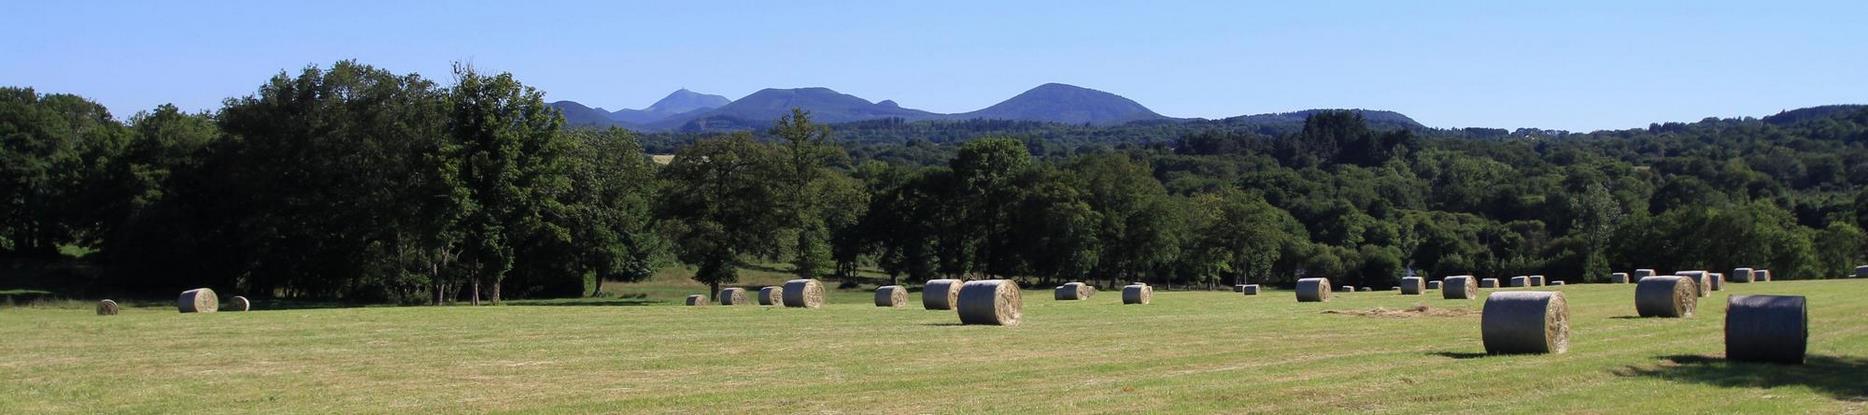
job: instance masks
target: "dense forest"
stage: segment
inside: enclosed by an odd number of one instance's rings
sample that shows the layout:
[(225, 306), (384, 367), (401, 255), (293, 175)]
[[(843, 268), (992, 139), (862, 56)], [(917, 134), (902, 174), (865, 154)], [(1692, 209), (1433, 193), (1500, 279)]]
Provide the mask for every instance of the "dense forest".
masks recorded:
[[(84, 97), (0, 87), (0, 256), (8, 262), (7, 285), (42, 287), (70, 295), (162, 294), (203, 285), (236, 295), (398, 303), (432, 303), (588, 294), (605, 281), (638, 281), (662, 266), (689, 265), (705, 284), (731, 284), (743, 265), (783, 263), (800, 275), (837, 279), (872, 269), (909, 283), (937, 277), (1007, 277), (1042, 286), (1065, 280), (1209, 287), (1238, 282), (1286, 284), (1301, 276), (1326, 275), (1350, 284), (1386, 288), (1403, 276), (1547, 274), (1552, 280), (1603, 281), (1611, 270), (1771, 268), (1778, 279), (1840, 278), (1868, 255), (1868, 107), (1825, 107), (1768, 117), (1657, 124), (1644, 129), (1574, 133), (1536, 130), (1432, 129), (1356, 111), (1315, 111), (1271, 119), (1145, 121), (1113, 126), (997, 121), (874, 121), (824, 126), (800, 110), (761, 131), (706, 135), (638, 134), (619, 129), (569, 129), (538, 92), (510, 76), (457, 67), (449, 85), (347, 61), (278, 75), (212, 113), (187, 113), (166, 105), (120, 120)], [(667, 165), (651, 163), (648, 153), (673, 152)]]

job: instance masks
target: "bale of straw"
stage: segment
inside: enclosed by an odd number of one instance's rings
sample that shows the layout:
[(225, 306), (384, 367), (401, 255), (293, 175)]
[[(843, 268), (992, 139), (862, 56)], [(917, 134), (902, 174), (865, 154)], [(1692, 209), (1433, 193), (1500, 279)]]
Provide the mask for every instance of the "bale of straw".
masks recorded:
[(1674, 275), (1685, 277), (1694, 280), (1696, 291), (1697, 297), (1704, 297), (1710, 294), (1711, 288), (1710, 276), (1708, 272), (1701, 270), (1694, 270), (1690, 271), (1676, 271)]
[(908, 297), (907, 291), (904, 287), (897, 285), (878, 287), (875, 293), (875, 305), (879, 307), (901, 307), (905, 305)]
[(1260, 294), (1260, 286), (1257, 284), (1247, 284), (1243, 286), (1242, 294), (1248, 296), (1254, 296)]
[(242, 296), (232, 296), (229, 301), (227, 309), (230, 311), (243, 312), (249, 311), (251, 307), (251, 302), (246, 298)]
[(1509, 287), (1527, 287), (1530, 282), (1528, 276), (1518, 276), (1510, 278)]
[(1371, 287), (1363, 286), (1364, 287), (1359, 287), (1358, 291), (1365, 292), (1371, 292), (1372, 288)]
[(1298, 280), (1296, 290), (1296, 297), (1299, 302), (1323, 302), (1329, 300), (1331, 293), (1331, 289), (1328, 278), (1316, 277), (1311, 278), (1303, 278)]
[(787, 281), (783, 286), (782, 301), (785, 307), (800, 308), (820, 308), (825, 300), (825, 293), (822, 283), (814, 279), (795, 279)]
[(1019, 324), (1022, 314), (1022, 301), (1019, 287), (1014, 282), (1007, 280), (981, 280), (966, 282), (960, 289), (957, 301), (958, 314), (963, 324), (983, 324), (1009, 326)]
[(1610, 277), (1610, 283), (1617, 284), (1625, 284), (1630, 282), (1630, 275), (1627, 273), (1622, 273), (1618, 272), (1616, 273), (1612, 273)]
[(1708, 274), (1711, 287), (1711, 291), (1722, 291), (1725, 278), (1724, 274), (1720, 273), (1710, 273)]
[(1728, 279), (1732, 282), (1739, 283), (1749, 283), (1754, 282), (1754, 273), (1752, 268), (1741, 267), (1739, 268), (1734, 268)]
[(1566, 281), (1550, 281), (1548, 285), (1553, 286), (1562, 286), (1566, 285)]
[(1766, 269), (1759, 269), (1754, 271), (1754, 275), (1755, 281), (1762, 282), (1769, 282), (1773, 280), (1773, 277), (1770, 270)]
[(1402, 295), (1419, 295), (1423, 293), (1425, 289), (1423, 282), (1423, 278), (1419, 277), (1403, 277), (1400, 283), (1400, 290)]
[(1153, 290), (1151, 286), (1134, 284), (1123, 287), (1123, 304), (1136, 304), (1145, 305), (1151, 303)]
[(722, 289), (719, 293), (718, 304), (724, 306), (743, 305), (748, 303), (745, 288), (731, 287)]
[(1450, 276), (1443, 279), (1443, 287), (1442, 291), (1444, 299), (1476, 299), (1480, 292), (1478, 283), (1474, 277), (1469, 275), (1460, 275), (1458, 276)]
[(1529, 354), (1562, 353), (1567, 351), (1569, 331), (1567, 302), (1561, 292), (1536, 291), (1510, 291), (1492, 293), (1485, 302), (1481, 317), (1482, 338), (1487, 354)]
[(1081, 282), (1071, 282), (1057, 287), (1054, 296), (1055, 300), (1061, 300), (1065, 301), (1072, 300), (1083, 300), (1089, 297), (1090, 289), (1087, 285)]
[(1341, 291), (1348, 292), (1354, 292), (1355, 290), (1353, 286), (1348, 285), (1344, 285), (1340, 287)]
[(118, 315), (120, 311), (120, 305), (111, 299), (103, 299), (96, 304), (96, 314), (100, 316), (109, 316)]
[(1443, 285), (1442, 281), (1427, 281), (1427, 289), (1432, 290), (1437, 290), (1442, 289), (1442, 285)]
[(693, 294), (686, 297), (685, 304), (688, 306), (705, 306), (709, 304), (708, 296), (699, 294)]
[(963, 281), (955, 279), (934, 279), (926, 282), (924, 286), (923, 297), (924, 308), (928, 310), (953, 310)]
[(1499, 288), (1499, 279), (1495, 278), (1484, 278), (1480, 280), (1479, 285), (1480, 288)]
[(1546, 286), (1546, 281), (1545, 276), (1541, 275), (1531, 275), (1528, 282), (1532, 286)]
[(1244, 286), (1247, 284), (1235, 284), (1232, 289), (1236, 292), (1243, 292)]
[(1868, 277), (1868, 265), (1863, 265), (1857, 266), (1854, 270), (1853, 277)]
[(1726, 356), (1729, 360), (1738, 361), (1796, 364), (1804, 364), (1807, 346), (1808, 328), (1807, 300), (1802, 296), (1756, 295), (1734, 295), (1728, 297), (1725, 325), (1725, 342)]
[(181, 313), (210, 313), (218, 311), (219, 302), (218, 297), (213, 290), (206, 288), (199, 288), (188, 290), (181, 293), (178, 299), (178, 308)]
[(782, 305), (782, 287), (774, 286), (767, 286), (760, 289), (758, 296), (758, 304), (764, 306)]
[(1632, 277), (1637, 282), (1642, 278), (1649, 277), (1657, 275), (1654, 269), (1636, 269)]
[(1644, 278), (1638, 281), (1635, 293), (1635, 303), (1639, 317), (1662, 317), (1675, 318), (1692, 317), (1696, 310), (1697, 298), (1696, 282), (1689, 277), (1679, 276), (1657, 276)]

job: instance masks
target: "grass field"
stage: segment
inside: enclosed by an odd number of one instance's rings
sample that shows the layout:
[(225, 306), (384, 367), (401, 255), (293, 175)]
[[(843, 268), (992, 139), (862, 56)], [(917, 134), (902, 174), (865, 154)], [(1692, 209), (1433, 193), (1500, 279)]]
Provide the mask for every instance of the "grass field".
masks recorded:
[[(1484, 356), (1478, 326), (1481, 300), (1450, 300), (1385, 292), (1340, 294), (1329, 303), (1296, 303), (1288, 290), (1248, 298), (1228, 292), (1158, 292), (1151, 306), (1123, 306), (1116, 291), (1078, 302), (1053, 302), (1048, 289), (1025, 292), (1025, 323), (1017, 327), (959, 326), (953, 312), (875, 308), (866, 291), (839, 291), (825, 309), (667, 306), (661, 299), (682, 289), (659, 282), (613, 286), (619, 300), (516, 303), (497, 307), (382, 307), (284, 310), (183, 315), (168, 307), (131, 307), (115, 318), (93, 316), (88, 303), (0, 309), (0, 413), (372, 413), (499, 412), (905, 413), (1354, 412), (1391, 413), (1859, 413), (1868, 401), (1868, 280), (1733, 284), (1707, 298), (1692, 319), (1633, 319), (1632, 285), (1563, 286), (1571, 305), (1573, 336), (1569, 354), (1533, 356)], [(1788, 366), (1727, 363), (1720, 358), (1724, 296), (1748, 293), (1806, 294), (1811, 303), (1810, 365)], [(1432, 313), (1365, 313), (1373, 309), (1402, 310), (1419, 304), (1431, 306)]]

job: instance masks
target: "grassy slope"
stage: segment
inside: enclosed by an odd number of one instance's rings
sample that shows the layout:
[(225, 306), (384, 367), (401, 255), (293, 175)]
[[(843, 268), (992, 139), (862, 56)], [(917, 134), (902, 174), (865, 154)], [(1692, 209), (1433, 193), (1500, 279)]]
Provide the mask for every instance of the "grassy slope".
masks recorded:
[[(14, 308), (0, 311), (0, 413), (179, 412), (284, 412), (409, 413), (421, 409), (450, 412), (854, 412), (1284, 412), (1649, 413), (1861, 412), (1868, 394), (1868, 280), (1731, 284), (1700, 307), (1700, 317), (1685, 320), (1633, 319), (1632, 285), (1567, 286), (1573, 321), (1573, 348), (1564, 355), (1483, 357), (1476, 312), (1482, 301), (1445, 300), (1384, 292), (1343, 294), (1330, 303), (1297, 303), (1284, 290), (1253, 298), (1218, 292), (1159, 292), (1152, 306), (1122, 306), (1115, 291), (1080, 302), (1056, 302), (1042, 289), (1025, 292), (1026, 323), (1018, 328), (958, 326), (952, 312), (874, 308), (866, 291), (840, 292), (824, 310), (749, 307), (589, 306), (417, 307), (385, 307), (181, 315), (168, 308), (131, 308), (115, 318), (94, 317), (87, 308)], [(1800, 367), (1727, 363), (1719, 359), (1723, 298), (1730, 293), (1785, 293), (1811, 296), (1811, 365)], [(1453, 316), (1377, 317), (1321, 313), (1325, 310), (1401, 309), (1420, 303), (1455, 311)], [(614, 286), (618, 293), (644, 287), (679, 295), (681, 287)]]

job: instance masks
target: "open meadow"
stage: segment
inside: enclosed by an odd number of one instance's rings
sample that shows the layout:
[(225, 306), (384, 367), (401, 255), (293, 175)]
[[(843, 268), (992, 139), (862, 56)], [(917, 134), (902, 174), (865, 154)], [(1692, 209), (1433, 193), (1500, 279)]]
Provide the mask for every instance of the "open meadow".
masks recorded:
[[(1733, 284), (1705, 299), (1696, 318), (1633, 319), (1632, 284), (1547, 287), (1565, 292), (1571, 304), (1572, 346), (1561, 355), (1485, 356), (1480, 342), (1478, 300), (1452, 300), (1387, 292), (1341, 293), (1328, 303), (1296, 303), (1288, 290), (1248, 297), (1228, 292), (1159, 292), (1150, 306), (1123, 306), (1118, 293), (1106, 291), (1084, 301), (1052, 301), (1049, 290), (1026, 290), (1022, 326), (959, 326), (953, 312), (908, 308), (882, 309), (869, 304), (866, 290), (837, 291), (824, 309), (676, 306), (658, 299), (601, 303), (518, 303), (495, 307), (367, 307), (180, 314), (164, 303), (128, 307), (117, 317), (97, 317), (83, 304), (9, 308), (0, 313), (0, 413), (130, 413), (691, 412), (969, 413), (1268, 412), (1666, 413), (1861, 412), (1868, 398), (1868, 279)], [(1809, 365), (1729, 364), (1720, 358), (1724, 297), (1745, 292), (1807, 295), (1811, 320)], [(1406, 311), (1424, 303), (1426, 313)]]

